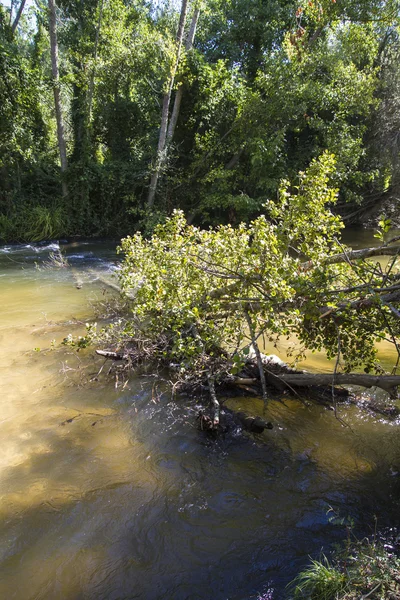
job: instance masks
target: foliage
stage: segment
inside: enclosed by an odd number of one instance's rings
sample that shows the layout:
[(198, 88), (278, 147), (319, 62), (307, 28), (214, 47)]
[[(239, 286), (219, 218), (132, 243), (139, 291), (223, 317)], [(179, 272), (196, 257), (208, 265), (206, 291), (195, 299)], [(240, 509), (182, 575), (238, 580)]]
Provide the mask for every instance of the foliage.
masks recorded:
[[(128, 321), (123, 339), (146, 337), (153, 340), (156, 358), (181, 364), (183, 370), (200, 373), (204, 368), (218, 369), (218, 359), (225, 357), (234, 373), (243, 348), (248, 347), (252, 340), (245, 324), (250, 317), (255, 337), (266, 335), (270, 337), (296, 335), (308, 349), (316, 350), (325, 349), (330, 359), (339, 353), (346, 371), (362, 366), (368, 371), (378, 368), (375, 359), (375, 343), (377, 336), (399, 330), (389, 310), (374, 290), (387, 275), (375, 272), (369, 263), (335, 260), (345, 249), (338, 239), (343, 223), (330, 210), (338, 192), (328, 184), (334, 169), (334, 158), (324, 153), (318, 160), (314, 160), (307, 171), (299, 174), (297, 185), (282, 181), (278, 201), (265, 204), (265, 212), (247, 225), (243, 223), (236, 227), (223, 225), (206, 230), (187, 225), (183, 213), (178, 211), (162, 225), (158, 225), (149, 240), (139, 233), (122, 241), (124, 256), (120, 277), (122, 288), (130, 303), (134, 319)], [(393, 263), (387, 276), (397, 281), (399, 270)], [(228, 368), (225, 360), (222, 369)]]
[[(397, 192), (398, 178), (398, 99), (399, 95), (398, 16), (396, 0), (318, 0), (252, 1), (247, 0), (190, 2), (188, 24), (195, 5), (201, 7), (194, 48), (182, 54), (171, 101), (179, 88), (183, 93), (178, 122), (159, 181), (154, 214), (145, 211), (151, 166), (156, 152), (162, 100), (175, 51), (175, 37), (179, 14), (177, 5), (144, 1), (59, 0), (57, 14), (59, 44), (61, 99), (65, 118), (69, 168), (62, 178), (57, 157), (57, 138), (51, 77), (47, 11), (45, 2), (25, 10), (15, 33), (11, 30), (6, 7), (0, 7), (0, 207), (2, 240), (27, 239), (32, 232), (31, 213), (39, 206), (46, 211), (61, 210), (63, 222), (53, 229), (65, 234), (122, 235), (140, 228), (150, 233), (161, 215), (170, 215), (175, 208), (184, 210), (192, 222), (203, 226), (251, 221), (261, 213), (266, 199), (277, 196), (282, 177), (294, 178), (325, 150), (336, 155), (335, 185), (340, 192), (336, 210), (352, 218), (363, 218), (363, 214)], [(61, 181), (68, 183), (69, 197), (61, 200)]]

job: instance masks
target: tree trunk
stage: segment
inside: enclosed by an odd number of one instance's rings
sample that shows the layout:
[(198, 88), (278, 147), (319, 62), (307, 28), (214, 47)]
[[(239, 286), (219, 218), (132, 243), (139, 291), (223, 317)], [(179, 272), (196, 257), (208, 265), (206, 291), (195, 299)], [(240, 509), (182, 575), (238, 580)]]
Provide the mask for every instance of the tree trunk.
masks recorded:
[(374, 387), (378, 387), (392, 395), (398, 386), (400, 386), (400, 376), (389, 375), (385, 376), (380, 376), (361, 374), (348, 374), (344, 373), (320, 374), (306, 373), (296, 374), (284, 373), (275, 376), (282, 382), (294, 387), (331, 386), (332, 384), (339, 385), (343, 384), (360, 386), (368, 388)]
[[(400, 246), (390, 246), (388, 241), (385, 245), (377, 247), (367, 248), (356, 250), (350, 250), (347, 252), (329, 256), (322, 261), (324, 265), (345, 263), (351, 261), (365, 259), (380, 256), (395, 256), (400, 254)], [(304, 269), (308, 269), (312, 268), (314, 264), (313, 261), (306, 261), (300, 266)], [(398, 240), (397, 236), (393, 241)]]
[(93, 99), (94, 91), (94, 85), (96, 73), (96, 68), (98, 49), (99, 40), (102, 21), (103, 10), (104, 4), (104, 0), (100, 0), (100, 4), (98, 21), (96, 30), (94, 50), (93, 61), (93, 67), (90, 78), (88, 93), (88, 98), (87, 102), (88, 108), (88, 122), (90, 128), (91, 126), (91, 116)]
[(268, 399), (267, 394), (267, 389), (263, 363), (262, 356), (258, 346), (256, 337), (253, 325), (248, 310), (245, 311), (245, 316), (248, 326), (251, 338), (252, 344), (255, 354), (259, 371), (260, 380), (262, 389), (262, 395), (264, 403), (266, 403)]
[[(272, 372), (265, 368), (268, 383), (280, 391), (300, 387), (331, 387), (333, 383), (336, 385), (355, 385), (368, 388), (377, 387), (392, 395), (396, 392), (396, 388), (400, 386), (400, 376), (390, 375), (384, 375), (380, 376), (352, 373), (337, 373), (317, 374), (305, 372), (289, 373), (283, 371), (281, 373), (276, 369)], [(250, 386), (255, 385), (260, 385), (260, 380), (255, 377), (239, 377), (230, 377), (226, 382), (239, 386), (246, 385)]]
[[(68, 165), (62, 109), (60, 93), (59, 68), (58, 65), (58, 44), (57, 37), (56, 14), (56, 8), (54, 0), (48, 0), (49, 14), (50, 40), (51, 59), (53, 87), (57, 128), (57, 134), (61, 168), (62, 175), (64, 175)], [(63, 196), (67, 196), (68, 192), (67, 185), (63, 178), (62, 186)]]
[(20, 20), (26, 1), (27, 0), (21, 0), (21, 2), (15, 18), (11, 26), (12, 33), (14, 34)]
[(166, 145), (169, 109), (172, 91), (176, 73), (179, 63), (188, 5), (188, 0), (182, 0), (181, 10), (179, 23), (176, 40), (177, 44), (176, 57), (170, 76), (168, 83), (167, 91), (164, 96), (163, 102), (160, 131), (157, 152), (156, 163), (151, 178), (147, 203), (148, 208), (153, 208), (158, 180), (166, 159)]
[[(180, 85), (176, 93), (174, 103), (173, 109), (168, 129), (166, 143), (166, 148), (170, 144), (173, 138), (177, 122), (179, 115), (181, 102), (183, 94), (183, 85)], [(190, 51), (193, 46), (197, 25), (200, 13), (200, 9), (196, 8), (194, 13), (192, 19), (188, 35), (185, 46), (186, 51)]]

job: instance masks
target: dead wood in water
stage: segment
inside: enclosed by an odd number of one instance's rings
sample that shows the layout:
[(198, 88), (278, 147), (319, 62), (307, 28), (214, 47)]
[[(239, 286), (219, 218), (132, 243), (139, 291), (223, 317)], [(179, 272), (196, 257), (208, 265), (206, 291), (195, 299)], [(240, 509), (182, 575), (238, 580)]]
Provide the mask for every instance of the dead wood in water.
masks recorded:
[(92, 269), (88, 269), (88, 273), (94, 277), (95, 277), (95, 279), (99, 281), (107, 287), (108, 287), (114, 290), (119, 293), (121, 293), (121, 289), (119, 285), (118, 284), (111, 281), (107, 278), (105, 277), (99, 272)]
[[(351, 385), (368, 388), (377, 387), (388, 393), (391, 397), (395, 397), (400, 383), (400, 376), (390, 375), (370, 375), (363, 373), (314, 373), (293, 369), (275, 355), (267, 355), (261, 355), (266, 380), (270, 387), (281, 392), (287, 390), (297, 393), (297, 388), (322, 389), (334, 386)], [(257, 386), (260, 391), (261, 386), (258, 371), (258, 360), (252, 354), (240, 374), (236, 376), (228, 376), (224, 383), (236, 386)]]
[(232, 428), (232, 422), (233, 422), (235, 429), (238, 424), (246, 431), (260, 434), (266, 429), (273, 429), (273, 424), (264, 420), (258, 416), (253, 416), (241, 411), (237, 412), (224, 407), (221, 413), (221, 422), (216, 426), (211, 418), (201, 410), (199, 412), (197, 418), (200, 430), (214, 433), (225, 432)]
[(127, 355), (118, 352), (112, 351), (100, 350), (96, 350), (96, 354), (97, 354), (106, 358), (114, 360), (123, 360), (127, 359)]
[[(220, 422), (222, 413), (217, 394), (238, 396), (251, 393), (263, 397), (263, 386), (260, 379), (260, 361), (264, 375), (270, 399), (287, 392), (302, 400), (307, 399), (331, 407), (334, 398), (349, 401), (367, 409), (390, 416), (395, 416), (399, 413), (391, 404), (383, 407), (373, 401), (358, 398), (342, 386), (347, 385), (369, 388), (377, 387), (389, 394), (391, 398), (397, 397), (397, 391), (400, 384), (400, 376), (390, 375), (370, 375), (363, 373), (311, 373), (293, 369), (276, 356), (252, 353), (250, 348), (249, 356), (238, 375), (231, 375), (232, 363), (226, 354), (208, 365), (208, 369), (185, 377), (173, 383), (174, 390), (202, 394), (207, 391), (211, 409), (209, 415), (200, 410), (198, 417), (200, 429), (216, 433), (224, 430)], [(123, 368), (131, 368), (151, 357), (140, 344), (132, 344), (121, 351), (103, 350), (96, 350), (96, 353), (104, 358), (127, 363)], [(239, 413), (237, 417), (244, 429), (256, 433), (273, 427), (262, 419)], [(169, 367), (161, 362), (158, 366)]]
[(244, 429), (250, 432), (255, 433), (262, 433), (266, 429), (273, 429), (272, 423), (266, 421), (260, 417), (256, 416), (256, 417), (249, 415), (243, 412), (238, 412), (234, 414), (240, 421)]
[(215, 387), (215, 381), (213, 377), (208, 374), (207, 377), (209, 389), (210, 396), (210, 400), (213, 412), (212, 424), (214, 429), (218, 427), (219, 423), (220, 407), (216, 394)]
[(354, 385), (368, 388), (377, 387), (392, 395), (394, 395), (398, 386), (400, 386), (400, 376), (385, 375), (379, 376), (360, 374), (347, 373), (329, 374), (317, 374), (304, 372), (300, 374), (290, 374), (284, 373), (278, 377), (282, 383), (295, 387), (307, 387), (341, 385)]

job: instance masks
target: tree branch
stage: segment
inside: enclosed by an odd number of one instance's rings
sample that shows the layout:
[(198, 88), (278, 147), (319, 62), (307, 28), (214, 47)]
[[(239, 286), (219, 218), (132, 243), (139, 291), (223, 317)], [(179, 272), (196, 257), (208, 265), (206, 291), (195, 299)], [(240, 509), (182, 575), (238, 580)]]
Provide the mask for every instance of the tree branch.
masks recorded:
[[(338, 264), (354, 260), (364, 259), (379, 256), (396, 256), (400, 251), (400, 246), (388, 246), (384, 245), (379, 247), (367, 248), (359, 250), (351, 250), (347, 252), (330, 256), (323, 260), (323, 265)], [(314, 266), (314, 261), (306, 261), (300, 265), (303, 269), (308, 270)]]

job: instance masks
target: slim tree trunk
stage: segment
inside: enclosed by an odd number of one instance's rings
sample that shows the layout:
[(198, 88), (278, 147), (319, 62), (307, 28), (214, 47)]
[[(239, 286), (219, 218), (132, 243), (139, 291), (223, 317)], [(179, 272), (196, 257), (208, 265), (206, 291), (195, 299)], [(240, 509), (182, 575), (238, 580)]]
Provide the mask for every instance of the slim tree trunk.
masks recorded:
[(12, 18), (14, 6), (14, 0), (10, 0), (10, 4), (9, 21), (9, 25), (11, 28), (12, 22)]
[[(183, 94), (183, 85), (180, 85), (176, 93), (174, 103), (173, 109), (168, 129), (166, 143), (167, 148), (173, 138), (177, 122), (179, 115), (181, 102)], [(189, 51), (193, 46), (197, 25), (200, 13), (200, 9), (196, 8), (193, 15), (188, 35), (185, 46), (186, 51)]]
[(152, 174), (150, 184), (147, 203), (148, 209), (152, 207), (154, 203), (158, 180), (166, 158), (165, 154), (168, 122), (168, 117), (172, 91), (176, 73), (179, 63), (182, 45), (185, 24), (188, 6), (188, 0), (182, 0), (182, 4), (178, 29), (176, 39), (177, 44), (176, 57), (171, 72), (166, 93), (164, 94), (161, 121), (155, 168)]
[(256, 357), (258, 367), (259, 371), (260, 379), (262, 390), (262, 396), (265, 405), (268, 399), (266, 381), (262, 359), (261, 353), (258, 346), (255, 332), (251, 318), (247, 308), (244, 313), (247, 322), (252, 343)]
[[(60, 92), (59, 70), (58, 63), (58, 46), (57, 37), (56, 14), (56, 6), (54, 0), (48, 0), (49, 14), (50, 39), (51, 61), (52, 69), (53, 89), (55, 105), (55, 109), (57, 126), (57, 134), (61, 168), (62, 175), (64, 175), (68, 165), (63, 118), (62, 111)], [(62, 185), (63, 197), (67, 196), (68, 192), (66, 183), (63, 179)]]
[(12, 33), (14, 34), (20, 20), (26, 1), (27, 0), (21, 0), (21, 2), (15, 18), (11, 26)]
[(99, 40), (102, 21), (103, 10), (104, 4), (104, 0), (100, 0), (100, 3), (98, 21), (96, 31), (95, 40), (93, 60), (93, 67), (90, 78), (88, 93), (88, 118), (89, 128), (91, 125), (91, 119), (92, 107), (94, 91), (94, 85), (96, 73), (96, 68), (98, 49)]

